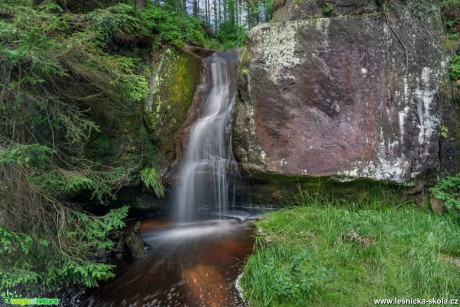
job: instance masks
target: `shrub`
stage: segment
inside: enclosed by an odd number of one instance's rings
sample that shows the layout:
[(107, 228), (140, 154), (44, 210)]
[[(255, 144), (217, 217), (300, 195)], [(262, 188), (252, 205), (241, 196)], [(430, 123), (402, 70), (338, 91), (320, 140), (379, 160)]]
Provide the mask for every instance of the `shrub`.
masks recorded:
[(451, 79), (456, 81), (460, 80), (460, 55), (455, 55), (452, 59), (451, 65), (450, 68), (450, 75)]
[(447, 177), (440, 181), (437, 185), (430, 189), (433, 196), (443, 201), (448, 210), (452, 212), (460, 212), (460, 174), (454, 175), (456, 176)]

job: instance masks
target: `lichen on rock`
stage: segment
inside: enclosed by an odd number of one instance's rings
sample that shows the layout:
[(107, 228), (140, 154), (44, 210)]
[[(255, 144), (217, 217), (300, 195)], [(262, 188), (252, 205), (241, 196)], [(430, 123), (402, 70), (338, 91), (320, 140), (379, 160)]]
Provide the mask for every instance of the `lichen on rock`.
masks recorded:
[[(239, 78), (239, 89), (233, 133), (235, 153), (244, 172), (263, 172), (293, 176), (329, 177), (347, 181), (361, 178), (406, 183), (420, 175), (439, 168), (439, 128), (441, 120), (441, 109), (438, 95), (440, 82), (446, 77), (445, 54), (442, 45), (442, 29), (439, 12), (430, 8), (423, 10), (416, 4), (394, 1), (394, 5), (405, 5), (404, 12), (380, 11), (374, 2), (351, 1), (358, 9), (354, 13), (332, 14), (330, 18), (320, 18), (312, 12), (294, 14), (295, 7), (318, 6), (319, 1), (286, 1), (285, 12), (290, 10), (292, 14), (277, 22), (258, 26), (250, 32), (246, 60), (241, 62)], [(338, 7), (348, 1), (332, 1)]]

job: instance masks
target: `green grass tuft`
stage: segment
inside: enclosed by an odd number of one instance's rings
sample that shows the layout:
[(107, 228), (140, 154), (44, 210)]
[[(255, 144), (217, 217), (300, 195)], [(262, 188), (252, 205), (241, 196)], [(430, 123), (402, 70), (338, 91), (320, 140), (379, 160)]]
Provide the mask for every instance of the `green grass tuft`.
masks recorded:
[(399, 199), (398, 195), (384, 190), (376, 190), (354, 200), (345, 200), (326, 195), (301, 193), (292, 201), (297, 207), (271, 213), (257, 224), (262, 234), (257, 240), (258, 250), (248, 260), (242, 280), (245, 298), (250, 306), (304, 306), (312, 304), (323, 306), (360, 306), (373, 305), (374, 299), (383, 298), (460, 298), (460, 267), (453, 262), (444, 259), (458, 259), (460, 255), (460, 227), (452, 216), (443, 217), (406, 205), (399, 208), (393, 205)]

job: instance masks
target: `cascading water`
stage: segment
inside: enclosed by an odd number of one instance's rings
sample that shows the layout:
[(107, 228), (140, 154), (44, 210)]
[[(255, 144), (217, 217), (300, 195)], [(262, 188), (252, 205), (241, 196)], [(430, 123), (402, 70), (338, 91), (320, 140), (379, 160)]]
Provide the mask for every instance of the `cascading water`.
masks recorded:
[[(118, 264), (117, 277), (98, 288), (93, 288), (83, 301), (71, 306), (175, 306), (245, 306), (234, 282), (241, 273), (244, 261), (251, 252), (254, 244), (253, 228), (246, 220), (258, 217), (259, 210), (235, 208), (224, 213), (232, 200), (230, 196), (236, 179), (237, 169), (231, 146), (232, 121), (236, 89), (236, 67), (237, 51), (217, 53), (203, 61), (204, 70), (202, 83), (197, 92), (190, 116), (184, 130), (187, 135), (187, 151), (180, 170), (180, 183), (175, 191), (176, 221), (188, 223), (175, 223), (167, 219), (143, 219), (141, 223), (142, 239), (147, 242), (146, 255), (138, 259), (124, 259)], [(198, 219), (194, 223), (193, 216), (201, 209), (218, 207), (220, 215), (225, 215), (225, 219), (217, 219), (212, 216)], [(205, 94), (205, 99), (198, 98)]]
[(177, 221), (183, 222), (192, 220), (198, 209), (204, 208), (217, 207), (221, 215), (228, 207), (229, 201), (230, 171), (236, 167), (231, 145), (231, 137), (232, 121), (236, 91), (235, 85), (236, 55), (235, 51), (216, 53), (202, 61), (211, 73), (211, 88), (206, 98), (202, 101), (196, 121), (190, 130), (186, 155), (181, 168), (179, 184), (175, 192), (175, 216)]

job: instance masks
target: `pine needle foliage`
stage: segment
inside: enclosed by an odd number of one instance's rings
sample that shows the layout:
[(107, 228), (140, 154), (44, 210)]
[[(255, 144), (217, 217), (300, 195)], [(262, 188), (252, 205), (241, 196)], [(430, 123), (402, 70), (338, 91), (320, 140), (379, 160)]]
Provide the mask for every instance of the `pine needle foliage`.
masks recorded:
[(117, 37), (136, 32), (142, 26), (138, 15), (132, 8), (123, 3), (89, 12), (70, 12), (61, 2), (20, 0), (16, 1), (1, 1), (0, 7), (0, 288), (34, 284), (51, 288), (77, 283), (92, 286), (113, 276), (112, 267), (97, 260), (104, 258), (114, 244), (108, 238), (108, 233), (121, 227), (128, 211), (126, 207), (110, 211), (106, 216), (96, 216), (82, 210), (81, 205), (67, 201), (82, 190), (90, 194), (96, 202), (105, 203), (115, 197), (116, 190), (128, 176), (129, 170), (89, 161), (83, 154), (85, 145), (93, 131), (99, 131), (99, 127), (89, 117), (92, 112), (124, 111), (132, 103), (141, 103), (146, 97), (147, 83), (140, 67), (141, 59), (121, 55), (111, 49)]
[(141, 179), (144, 184), (147, 188), (152, 188), (155, 193), (159, 198), (164, 197), (164, 192), (165, 190), (160, 177), (154, 168), (144, 168), (140, 173)]

